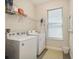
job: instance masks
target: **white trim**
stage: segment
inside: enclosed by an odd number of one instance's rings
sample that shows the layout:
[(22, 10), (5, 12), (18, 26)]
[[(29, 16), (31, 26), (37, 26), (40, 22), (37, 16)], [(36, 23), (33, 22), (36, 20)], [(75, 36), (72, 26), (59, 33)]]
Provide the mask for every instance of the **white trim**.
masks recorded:
[(70, 50), (70, 58), (73, 59), (73, 54)]
[(59, 51), (63, 51), (62, 48), (56, 47), (46, 46), (47, 49), (50, 49)]

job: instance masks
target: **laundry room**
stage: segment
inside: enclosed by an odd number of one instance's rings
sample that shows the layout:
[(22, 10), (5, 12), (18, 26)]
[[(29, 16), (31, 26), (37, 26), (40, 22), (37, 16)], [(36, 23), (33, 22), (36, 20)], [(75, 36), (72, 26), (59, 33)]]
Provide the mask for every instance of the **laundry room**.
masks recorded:
[(73, 59), (73, 37), (72, 39), (73, 35), (73, 25), (72, 6), (73, 8), (72, 0), (5, 0), (5, 59)]

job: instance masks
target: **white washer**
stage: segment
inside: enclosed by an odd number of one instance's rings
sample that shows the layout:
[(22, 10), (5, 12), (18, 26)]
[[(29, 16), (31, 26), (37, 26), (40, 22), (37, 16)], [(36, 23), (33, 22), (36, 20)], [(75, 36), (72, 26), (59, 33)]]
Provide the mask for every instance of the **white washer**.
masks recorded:
[(6, 40), (7, 42), (7, 55), (9, 58), (10, 59), (37, 59), (37, 37), (35, 36), (28, 36), (22, 37), (24, 36), (20, 37), (16, 36), (17, 37), (13, 36), (15, 37), (10, 37)]

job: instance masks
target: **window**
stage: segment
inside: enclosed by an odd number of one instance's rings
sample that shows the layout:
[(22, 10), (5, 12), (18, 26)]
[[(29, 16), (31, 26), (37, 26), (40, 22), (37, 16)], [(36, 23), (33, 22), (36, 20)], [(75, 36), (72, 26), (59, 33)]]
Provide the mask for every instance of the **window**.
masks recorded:
[(57, 8), (59, 9), (48, 10), (48, 37), (57, 38), (61, 39), (62, 40), (63, 36), (62, 25), (63, 23), (62, 19), (63, 21), (63, 13), (61, 12), (63, 12), (62, 8)]

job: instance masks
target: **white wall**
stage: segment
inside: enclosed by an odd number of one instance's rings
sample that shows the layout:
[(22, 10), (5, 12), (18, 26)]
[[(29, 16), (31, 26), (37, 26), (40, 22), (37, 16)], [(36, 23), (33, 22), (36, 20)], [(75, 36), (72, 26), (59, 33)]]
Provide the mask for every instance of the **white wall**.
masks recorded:
[(20, 16), (16, 15), (10, 15), (6, 14), (5, 17), (6, 15), (5, 20), (5, 26), (6, 28), (10, 28), (12, 32), (13, 31), (25, 31), (30, 30), (35, 28), (35, 27), (34, 23), (35, 24), (34, 20), (27, 18), (29, 15), (29, 17), (34, 19), (35, 17), (35, 12), (34, 14), (35, 10), (33, 4), (30, 0), (13, 0), (14, 2), (14, 7), (20, 8), (24, 9), (24, 10), (27, 15), (27, 17)]
[(71, 59), (73, 59), (73, 34), (74, 33), (70, 32), (70, 53)]
[[(69, 0), (51, 0), (53, 1), (49, 1), (45, 3), (41, 4), (40, 4), (37, 6), (36, 7), (37, 15), (36, 13), (37, 20), (40, 20), (42, 17), (46, 22), (46, 26), (47, 24), (47, 10), (56, 8), (63, 7), (63, 27), (64, 33), (64, 37), (62, 41), (57, 40), (47, 39), (47, 46), (53, 48), (53, 47), (58, 48), (62, 48), (62, 46), (67, 47), (69, 46), (69, 44), (68, 40), (69, 42), (68, 37), (68, 22), (69, 10), (69, 6), (68, 8), (69, 4)], [(37, 25), (37, 30), (40, 31), (40, 25)], [(38, 22), (37, 24), (39, 24)], [(46, 28), (47, 29), (47, 25)], [(46, 30), (46, 31), (47, 31), (48, 30)], [(47, 37), (47, 36), (46, 35), (46, 37)]]
[(71, 59), (73, 59), (73, 0), (70, 0), (70, 17), (71, 15), (70, 21), (71, 19), (70, 23), (70, 27), (71, 31), (69, 32), (70, 38), (69, 36), (70, 41), (69, 39), (70, 52)]

